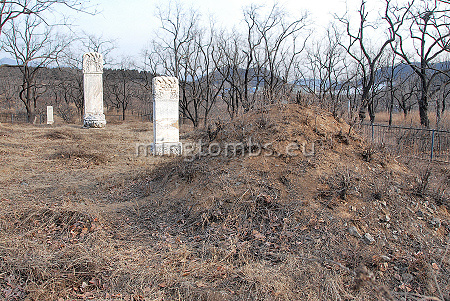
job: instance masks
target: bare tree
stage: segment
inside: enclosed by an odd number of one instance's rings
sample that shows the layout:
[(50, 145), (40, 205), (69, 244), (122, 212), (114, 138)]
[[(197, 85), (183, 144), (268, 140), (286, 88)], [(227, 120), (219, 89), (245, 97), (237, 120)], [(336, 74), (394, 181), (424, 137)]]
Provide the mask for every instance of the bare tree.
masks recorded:
[[(64, 100), (64, 102), (62, 110), (65, 111), (70, 108), (70, 105), (73, 104), (76, 108), (78, 118), (82, 121), (84, 110), (84, 99), (83, 76), (81, 69), (71, 68), (65, 68), (61, 70), (60, 75), (54, 82), (50, 87), (55, 98), (54, 98), (56, 105), (59, 97), (59, 100)], [(69, 115), (68, 113), (64, 113), (65, 115)], [(59, 106), (57, 105), (57, 112)], [(61, 101), (58, 103), (62, 103)], [(68, 107), (65, 105), (66, 103)]]
[[(110, 61), (110, 54), (115, 48), (115, 44), (113, 40), (108, 40), (101, 36), (97, 36), (83, 32), (71, 40), (71, 43), (59, 54), (58, 61), (66, 68), (60, 68), (60, 77), (55, 79), (55, 83), (48, 88), (55, 91), (49, 91), (50, 95), (53, 95), (55, 103), (56, 101), (57, 93), (61, 93), (64, 96), (59, 96), (60, 99), (64, 99), (70, 103), (75, 105), (80, 121), (83, 117), (84, 109), (84, 87), (82, 70), (82, 61), (83, 53), (90, 52), (96, 52), (101, 53), (104, 57), (104, 64)], [(65, 110), (71, 108), (71, 106), (62, 108)], [(58, 112), (58, 107), (55, 108)]]
[[(19, 83), (20, 79), (16, 76), (15, 72), (5, 72), (2, 70), (6, 75), (0, 78), (0, 100), (1, 108), (13, 112), (16, 106), (16, 101), (18, 93), (18, 89), (20, 85)], [(9, 69), (12, 71), (14, 70)]]
[(212, 22), (211, 21), (210, 29), (206, 36), (199, 35), (197, 41), (198, 48), (201, 53), (203, 62), (200, 74), (200, 83), (202, 98), (201, 106), (203, 110), (203, 114), (204, 126), (206, 126), (210, 112), (211, 112), (218, 98), (225, 83), (224, 78), (220, 76), (219, 69), (215, 61), (221, 61), (220, 57), (213, 58), (215, 54), (222, 55), (224, 54), (220, 52), (215, 53), (218, 48), (218, 39)]
[[(341, 35), (334, 26), (328, 28), (326, 32), (326, 38), (321, 37), (320, 40), (315, 41), (307, 50), (306, 57), (308, 63), (305, 66), (299, 62), (296, 67), (298, 71), (299, 76), (296, 84), (301, 86), (316, 97), (320, 105), (330, 110), (335, 117), (338, 115), (338, 110), (342, 107), (343, 95), (344, 90), (353, 78), (353, 74), (349, 69), (342, 47), (340, 47), (339, 40)], [(302, 72), (302, 68), (306, 68), (306, 72)]]
[(446, 105), (445, 103), (447, 98), (449, 94), (450, 76), (450, 64), (448, 60), (444, 62), (439, 63), (434, 66), (436, 70), (437, 76), (433, 79), (433, 83), (431, 85), (429, 95), (430, 95), (430, 99), (434, 99), (435, 103), (436, 123), (436, 128), (439, 128), (441, 120), (442, 114), (445, 110)]
[(403, 78), (401, 78), (399, 83), (400, 87), (394, 95), (396, 99), (399, 106), (403, 112), (404, 120), (415, 105), (416, 106), (418, 102), (417, 99), (421, 97), (418, 95), (420, 90), (419, 85), (419, 81), (418, 83), (417, 77), (412, 76), (412, 74), (409, 74)]
[(123, 59), (120, 65), (120, 69), (110, 70), (105, 70), (105, 99), (115, 106), (116, 108), (120, 108), (122, 111), (122, 120), (125, 121), (126, 117), (126, 112), (133, 99), (137, 97), (137, 90), (139, 87), (135, 83), (136, 77), (139, 77), (139, 72), (136, 70), (132, 70), (132, 63), (127, 59)]
[(77, 95), (78, 90), (73, 85), (75, 81), (72, 81), (70, 76), (66, 70), (59, 70), (57, 78), (52, 80), (49, 85), (47, 91), (46, 96), (50, 99), (52, 99), (49, 104), (52, 104), (58, 115), (66, 122), (71, 122), (76, 114), (80, 117), (79, 112), (74, 112), (72, 108), (72, 104), (76, 104), (76, 100), (79, 95)]
[(22, 74), (22, 81), (19, 96), (26, 108), (28, 122), (31, 122), (36, 109), (38, 99), (45, 91), (46, 85), (42, 81), (38, 81), (37, 75), (41, 69), (46, 67), (57, 60), (62, 51), (67, 47), (68, 43), (61, 35), (54, 33), (55, 28), (44, 23), (38, 16), (32, 15), (27, 15), (22, 22), (12, 21), (10, 29), (4, 33), (4, 51), (13, 56), (18, 63), (18, 67)]
[(244, 10), (244, 19), (247, 25), (246, 44), (243, 52), (245, 53), (244, 70), (244, 78), (243, 83), (246, 88), (244, 92), (244, 111), (253, 108), (255, 97), (251, 100), (249, 91), (256, 97), (261, 86), (263, 89), (263, 97), (270, 102), (280, 101), (283, 95), (290, 94), (294, 86), (291, 84), (293, 71), (296, 61), (300, 53), (304, 50), (308, 35), (302, 39), (298, 37), (304, 30), (307, 25), (307, 15), (303, 14), (298, 18), (292, 20), (280, 5), (275, 4), (265, 16), (261, 15), (262, 6), (251, 6)]
[(275, 102), (275, 96), (280, 97), (281, 90), (288, 81), (288, 77), (290, 73), (296, 58), (305, 48), (307, 37), (298, 45), (298, 33), (307, 26), (306, 21), (307, 15), (305, 14), (293, 21), (289, 21), (288, 15), (282, 8), (275, 4), (266, 18), (261, 20), (256, 20), (257, 29), (262, 39), (263, 62), (258, 62), (263, 69), (262, 75), (264, 76), (264, 88), (267, 100), (271, 102)]
[(177, 77), (180, 83), (180, 110), (182, 115), (192, 121), (195, 126), (198, 126), (199, 113), (198, 111), (200, 99), (196, 98), (189, 98), (187, 94), (196, 95), (197, 91), (193, 91), (188, 82), (192, 80), (192, 71), (185, 68), (194, 68), (198, 63), (194, 61), (199, 58), (195, 56), (191, 57), (191, 54), (195, 53), (195, 39), (198, 34), (198, 24), (199, 16), (197, 12), (192, 9), (186, 11), (180, 3), (176, 3), (174, 7), (170, 1), (167, 7), (157, 7), (157, 15), (161, 23), (161, 27), (158, 36), (159, 38), (151, 43), (150, 48), (145, 51), (147, 69), (148, 69), (154, 74), (162, 74)]
[(104, 63), (105, 65), (109, 63), (109, 56), (112, 51), (116, 48), (116, 41), (111, 39), (104, 38), (102, 34), (98, 36), (94, 34), (83, 32), (81, 37), (79, 39), (81, 43), (82, 49), (86, 52), (94, 52), (101, 53), (103, 57)]
[(4, 0), (0, 2), (0, 36), (3, 31), (3, 27), (10, 22), (22, 16), (30, 15), (34, 15), (44, 21), (44, 17), (43, 13), (56, 6), (61, 6), (70, 8), (78, 11), (82, 11), (86, 12), (89, 8), (89, 1), (65, 0)]
[(243, 83), (244, 81), (244, 76), (242, 76), (242, 66), (245, 59), (243, 54), (240, 50), (242, 46), (241, 36), (234, 32), (228, 36), (223, 32), (216, 36), (217, 45), (217, 49), (212, 56), (217, 74), (221, 77), (220, 81), (221, 85), (220, 97), (227, 106), (227, 111), (231, 119), (238, 115), (239, 109), (243, 101), (244, 93), (248, 91)]
[[(443, 53), (450, 51), (450, 23), (449, 14), (450, 10), (445, 5), (441, 5), (438, 1), (426, 1), (416, 2), (413, 0), (402, 7), (395, 7), (386, 14), (386, 19), (391, 28), (391, 34), (398, 42), (398, 48), (393, 49), (411, 68), (420, 80), (421, 95), (418, 102), (419, 106), (420, 121), (423, 126), (429, 127), (428, 109), (430, 94), (430, 89), (434, 79), (438, 74), (442, 74), (441, 70), (432, 65), (437, 62)], [(398, 30), (399, 26), (405, 27), (403, 31)]]
[[(252, 80), (257, 76), (260, 70), (260, 66), (258, 63), (258, 49), (262, 42), (262, 36), (258, 34), (258, 11), (262, 8), (257, 6), (253, 5), (244, 11), (244, 20), (247, 25), (246, 36), (245, 35), (246, 44), (242, 50), (245, 55), (243, 80), (241, 88), (243, 93), (243, 101), (241, 102), (244, 108), (244, 111), (248, 111), (253, 105), (256, 98), (250, 99), (249, 91), (254, 85), (253, 95), (256, 96), (261, 80), (256, 77), (256, 81)], [(235, 76), (240, 76), (239, 69), (238, 72), (232, 74)]]
[[(372, 29), (379, 29), (379, 19), (374, 23), (369, 21), (366, 9), (366, 1), (362, 0), (358, 13), (359, 21), (358, 27), (354, 31), (351, 25), (350, 19), (346, 16), (342, 17), (336, 17), (339, 21), (343, 23), (346, 29), (348, 39), (347, 43), (340, 43), (344, 48), (351, 58), (353, 58), (358, 65), (361, 75), (360, 81), (362, 93), (361, 94), (361, 103), (359, 111), (360, 118), (361, 120), (365, 119), (366, 111), (368, 109), (371, 122), (374, 123), (375, 115), (372, 99), (370, 93), (375, 82), (377, 64), (382, 55), (385, 48), (391, 44), (394, 40), (391, 34), (383, 40), (378, 48), (371, 46), (370, 41), (370, 37), (368, 31)], [(384, 14), (386, 15), (390, 8), (390, 0), (385, 0), (385, 9)], [(390, 30), (396, 32), (397, 29), (394, 23)]]

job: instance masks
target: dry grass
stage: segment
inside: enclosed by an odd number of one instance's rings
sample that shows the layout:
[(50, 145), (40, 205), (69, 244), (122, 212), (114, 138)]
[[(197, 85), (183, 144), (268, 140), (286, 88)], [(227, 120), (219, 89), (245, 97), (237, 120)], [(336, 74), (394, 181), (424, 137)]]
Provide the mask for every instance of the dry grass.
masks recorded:
[[(7, 300), (70, 300), (79, 299), (112, 300), (419, 300), (429, 296), (443, 300), (450, 295), (448, 246), (449, 220), (447, 201), (448, 182), (441, 175), (450, 174), (446, 167), (431, 167), (426, 186), (420, 171), (399, 163), (380, 150), (372, 150), (342, 122), (337, 121), (325, 112), (293, 106), (276, 106), (224, 124), (211, 140), (207, 130), (183, 133), (185, 140), (201, 139), (220, 144), (242, 140), (251, 136), (254, 141), (270, 141), (281, 155), (276, 157), (199, 157), (190, 163), (180, 158), (134, 157), (135, 142), (151, 142), (151, 125), (135, 122), (109, 125), (103, 130), (88, 130), (69, 125), (50, 127), (0, 125), (1, 140), (0, 151), (0, 297)], [(316, 143), (316, 156), (287, 157), (281, 153), (288, 141)], [(352, 225), (362, 234), (371, 233), (376, 243), (368, 244), (346, 231)], [(441, 226), (430, 225), (433, 217), (440, 218)]]
[[(406, 118), (404, 117), (403, 113), (397, 113), (393, 114), (393, 119), (392, 123), (393, 125), (410, 127), (414, 127), (421, 128), (419, 113), (418, 111), (413, 111), (408, 114)], [(446, 111), (442, 114), (439, 128), (445, 130), (450, 130), (450, 112)], [(375, 123), (387, 124), (389, 120), (389, 113), (385, 112), (377, 112), (375, 119)], [(436, 116), (435, 112), (430, 111), (428, 115), (430, 122), (430, 127), (435, 128), (436, 126)]]

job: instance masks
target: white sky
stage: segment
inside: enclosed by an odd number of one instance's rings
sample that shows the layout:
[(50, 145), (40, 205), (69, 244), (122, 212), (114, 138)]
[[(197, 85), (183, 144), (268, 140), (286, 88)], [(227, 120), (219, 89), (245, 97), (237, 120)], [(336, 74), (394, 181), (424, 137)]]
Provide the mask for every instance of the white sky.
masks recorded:
[[(155, 7), (159, 4), (163, 4), (168, 1), (158, 0), (97, 0), (98, 6), (102, 13), (95, 16), (76, 14), (72, 16), (78, 19), (74, 23), (79, 25), (80, 29), (97, 36), (102, 36), (106, 39), (115, 39), (118, 49), (114, 52), (115, 56), (137, 56), (148, 42), (159, 25), (158, 21), (155, 17)], [(239, 25), (243, 17), (242, 8), (251, 4), (266, 4), (272, 7), (274, 0), (178, 0), (187, 8), (192, 7), (200, 11), (206, 22), (209, 15), (213, 15), (217, 25), (222, 25), (229, 28)], [(359, 8), (360, 0), (281, 0), (276, 3), (283, 5), (292, 16), (299, 15), (305, 10), (310, 13), (310, 21), (320, 28), (326, 26), (332, 18), (333, 12), (342, 15), (347, 9), (355, 11)], [(382, 2), (377, 0), (371, 2)]]

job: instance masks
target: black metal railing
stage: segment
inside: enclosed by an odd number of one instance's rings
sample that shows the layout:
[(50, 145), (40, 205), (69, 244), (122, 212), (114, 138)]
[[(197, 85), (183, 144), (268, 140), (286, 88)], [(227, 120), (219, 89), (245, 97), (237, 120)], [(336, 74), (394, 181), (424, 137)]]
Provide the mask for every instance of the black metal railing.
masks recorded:
[(358, 127), (361, 135), (365, 137), (373, 143), (383, 145), (389, 151), (399, 155), (409, 156), (432, 161), (438, 161), (450, 163), (450, 131), (430, 129), (396, 126), (391, 126), (379, 124), (362, 124)]

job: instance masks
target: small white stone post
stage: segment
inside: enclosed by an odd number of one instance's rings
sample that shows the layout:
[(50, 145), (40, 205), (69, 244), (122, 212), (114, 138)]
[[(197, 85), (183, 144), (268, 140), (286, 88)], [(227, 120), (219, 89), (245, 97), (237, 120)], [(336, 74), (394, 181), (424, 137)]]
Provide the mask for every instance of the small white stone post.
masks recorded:
[(84, 92), (84, 127), (91, 128), (100, 128), (106, 126), (106, 120), (103, 111), (103, 81), (102, 77), (103, 71), (103, 55), (93, 52), (91, 53), (87, 53), (83, 55)]
[(177, 78), (173, 77), (155, 77), (152, 82), (153, 86), (153, 130), (154, 140), (151, 148), (153, 155), (182, 155), (182, 145), (179, 141), (179, 83)]
[(52, 125), (54, 123), (53, 112), (53, 106), (47, 106), (47, 124)]

